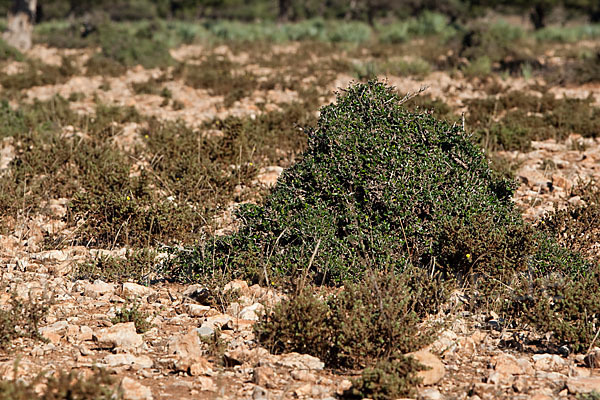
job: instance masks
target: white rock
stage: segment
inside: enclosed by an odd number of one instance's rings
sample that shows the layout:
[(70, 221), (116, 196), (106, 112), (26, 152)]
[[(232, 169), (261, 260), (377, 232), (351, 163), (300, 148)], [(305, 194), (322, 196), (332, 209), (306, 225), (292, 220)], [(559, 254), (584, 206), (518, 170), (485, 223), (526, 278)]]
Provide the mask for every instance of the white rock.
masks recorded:
[(264, 306), (260, 303), (255, 303), (250, 306), (245, 307), (240, 311), (239, 316), (240, 319), (258, 321), (260, 313), (261, 315), (264, 311)]
[(153, 366), (153, 362), (151, 358), (145, 355), (137, 356), (131, 354), (125, 353), (119, 354), (110, 354), (105, 357), (103, 361), (110, 367), (114, 367), (124, 365), (129, 365), (136, 366), (140, 368), (150, 368)]
[(202, 356), (202, 347), (200, 339), (195, 329), (193, 329), (186, 333), (187, 334), (177, 336), (171, 339), (168, 344), (168, 353), (176, 356), (175, 367), (178, 370), (183, 371), (187, 371), (192, 364), (200, 362), (205, 359)]
[(154, 289), (141, 285), (135, 283), (127, 282), (122, 284), (122, 295), (125, 297), (143, 297), (155, 293)]
[(128, 377), (124, 377), (121, 383), (121, 388), (123, 392), (123, 396), (124, 400), (152, 400), (153, 398), (151, 389), (147, 387)]
[(306, 354), (292, 353), (281, 355), (275, 364), (279, 366), (286, 367), (293, 369), (323, 370), (325, 364), (317, 358)]
[(93, 336), (99, 347), (111, 349), (114, 348), (133, 349), (141, 347), (143, 344), (143, 339), (141, 335), (137, 334), (134, 322), (130, 322), (126, 323), (122, 323), (116, 324), (108, 328), (101, 329), (98, 333)]
[(211, 307), (197, 304), (186, 304), (182, 307), (184, 307), (185, 312), (189, 315), (193, 317), (204, 317), (211, 309)]

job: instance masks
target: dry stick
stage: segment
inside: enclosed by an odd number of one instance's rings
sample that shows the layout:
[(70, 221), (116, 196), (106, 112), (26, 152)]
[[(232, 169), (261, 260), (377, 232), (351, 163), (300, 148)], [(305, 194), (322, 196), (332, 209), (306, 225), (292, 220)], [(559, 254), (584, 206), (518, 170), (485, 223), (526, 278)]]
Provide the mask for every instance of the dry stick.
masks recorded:
[(425, 85), (426, 86), (422, 86), (418, 91), (413, 93), (409, 92), (400, 100), (398, 104), (401, 105), (419, 95), (429, 89), (429, 86)]
[(304, 270), (302, 279), (299, 287), (298, 288), (297, 293), (299, 293), (303, 290), (305, 283), (306, 278), (311, 267), (318, 250), (321, 242), (321, 239), (319, 239), (312, 254), (308, 265)]
[(586, 357), (589, 354), (592, 348), (600, 333), (600, 326), (595, 335), (595, 336), (590, 344), (590, 345), (586, 353)]
[(279, 241), (283, 235), (284, 235), (288, 228), (286, 227), (280, 234), (277, 238), (275, 243), (268, 257), (266, 262), (263, 266), (263, 270), (265, 277), (266, 282), (269, 287), (271, 286), (269, 280), (268, 276), (267, 267), (269, 265), (271, 257)]

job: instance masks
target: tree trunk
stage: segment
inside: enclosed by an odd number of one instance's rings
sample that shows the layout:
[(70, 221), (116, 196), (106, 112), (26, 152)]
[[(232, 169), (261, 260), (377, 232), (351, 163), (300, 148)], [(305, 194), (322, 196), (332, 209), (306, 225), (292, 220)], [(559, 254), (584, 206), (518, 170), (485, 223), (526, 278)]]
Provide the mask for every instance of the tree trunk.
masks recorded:
[(30, 49), (32, 44), (32, 36), (33, 26), (35, 19), (37, 0), (15, 0), (14, 6), (8, 15), (7, 25), (7, 29), (3, 34), (3, 39), (10, 45), (22, 51)]
[(289, 20), (289, 16), (291, 5), (291, 0), (278, 0), (278, 21), (281, 22), (286, 22)]
[(530, 15), (531, 22), (533, 23), (535, 29), (538, 30), (545, 27), (545, 24), (546, 10), (543, 5), (537, 4), (532, 11)]

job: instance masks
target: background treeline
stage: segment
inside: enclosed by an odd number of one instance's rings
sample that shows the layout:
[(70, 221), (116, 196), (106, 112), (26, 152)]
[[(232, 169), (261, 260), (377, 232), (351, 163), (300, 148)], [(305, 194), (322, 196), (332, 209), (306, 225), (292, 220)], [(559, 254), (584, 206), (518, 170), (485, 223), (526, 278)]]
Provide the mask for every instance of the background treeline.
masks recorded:
[[(405, 0), (356, 0), (352, 1), (336, 0), (147, 0), (40, 0), (38, 8), (38, 22), (69, 17), (78, 17), (95, 13), (106, 14), (110, 19), (118, 21), (158, 18), (181, 19), (226, 19), (246, 21), (266, 20), (271, 21), (296, 21), (313, 18), (357, 20), (372, 23), (376, 20), (405, 18), (418, 15), (426, 10), (438, 12), (447, 16), (453, 21), (480, 16), (491, 10), (510, 13), (528, 14), (535, 28), (542, 28), (551, 20), (555, 22), (563, 22), (573, 17), (587, 18), (592, 22), (600, 22), (600, 1), (596, 0)], [(0, 0), (0, 14), (6, 14), (15, 0)]]

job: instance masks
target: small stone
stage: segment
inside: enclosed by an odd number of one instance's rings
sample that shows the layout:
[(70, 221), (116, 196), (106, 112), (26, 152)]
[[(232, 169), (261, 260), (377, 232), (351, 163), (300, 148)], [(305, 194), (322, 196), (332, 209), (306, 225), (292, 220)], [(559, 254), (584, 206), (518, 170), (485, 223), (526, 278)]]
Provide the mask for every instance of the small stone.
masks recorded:
[(135, 356), (131, 354), (124, 353), (120, 354), (111, 354), (107, 355), (104, 359), (104, 363), (111, 367), (115, 367), (125, 365), (129, 365), (137, 367), (141, 369), (147, 368), (151, 368), (153, 366), (153, 362), (151, 358), (145, 355), (139, 356)]
[(128, 377), (124, 377), (121, 383), (121, 388), (123, 392), (123, 396), (124, 400), (152, 400), (153, 398), (151, 390), (147, 387)]
[(183, 292), (183, 296), (190, 298), (204, 305), (209, 305), (208, 300), (210, 296), (210, 290), (205, 287), (198, 284), (194, 284), (187, 287), (185, 291)]
[(293, 370), (291, 373), (292, 378), (299, 381), (315, 382), (317, 380), (316, 379), (315, 375), (305, 370)]
[(324, 368), (324, 363), (317, 358), (306, 354), (293, 353), (284, 354), (277, 360), (276, 364), (279, 366), (286, 367), (292, 369), (321, 370)]
[(421, 399), (426, 400), (442, 400), (444, 397), (438, 389), (432, 388), (427, 388), (422, 390), (421, 390), (419, 394)]
[(422, 383), (425, 385), (432, 385), (438, 382), (442, 379), (445, 374), (445, 367), (439, 358), (430, 352), (426, 350), (422, 350), (407, 354), (407, 356), (411, 356), (424, 366), (429, 367), (429, 369), (422, 371), (418, 371), (418, 376), (422, 378)]
[(195, 329), (194, 329), (185, 334), (177, 336), (171, 339), (168, 345), (168, 353), (176, 356), (175, 369), (181, 371), (187, 371), (192, 364), (203, 361), (201, 344), (200, 339)]
[(209, 361), (202, 357), (194, 362), (194, 363), (190, 365), (189, 369), (190, 375), (195, 376), (206, 375), (210, 375), (213, 371), (211, 365)]
[(215, 331), (214, 326), (211, 325), (213, 324), (203, 324), (202, 326), (196, 329), (197, 334), (201, 336), (202, 337), (209, 337), (213, 335)]
[(153, 294), (155, 291), (154, 289), (141, 285), (135, 283), (127, 282), (123, 283), (121, 292), (123, 297), (142, 297)]
[(90, 327), (86, 326), (80, 326), (80, 331), (77, 337), (78, 340), (83, 341), (92, 340), (93, 338), (93, 331)]
[(275, 372), (271, 367), (265, 366), (254, 367), (253, 374), (253, 382), (257, 385), (262, 387), (273, 388), (275, 387), (274, 380), (275, 376)]
[(216, 392), (218, 388), (217, 387), (213, 380), (209, 377), (202, 376), (197, 378), (197, 382), (199, 383), (199, 390), (204, 391)]
[(134, 322), (130, 322), (126, 323), (122, 323), (116, 324), (108, 328), (101, 329), (94, 337), (99, 347), (111, 349), (115, 348), (132, 349), (137, 348), (143, 345), (143, 339), (141, 335), (137, 334)]
[(253, 400), (268, 400), (268, 391), (265, 389), (259, 386), (255, 386), (253, 390), (252, 397)]
[(240, 319), (256, 321), (258, 321), (260, 313), (261, 315), (264, 311), (264, 306), (259, 303), (255, 303), (250, 306), (245, 307), (240, 311), (239, 316)]
[(534, 362), (535, 368), (536, 370), (549, 371), (555, 371), (560, 369), (565, 366), (566, 362), (563, 358), (555, 354), (535, 354), (532, 358)]
[(211, 311), (211, 307), (209, 306), (202, 305), (196, 304), (186, 304), (182, 307), (184, 307), (185, 312), (189, 315), (193, 317), (204, 317)]
[(248, 289), (248, 285), (246, 281), (240, 280), (232, 280), (232, 281), (226, 284), (223, 289), (224, 292), (230, 291), (234, 291), (236, 290), (240, 292), (244, 292)]

